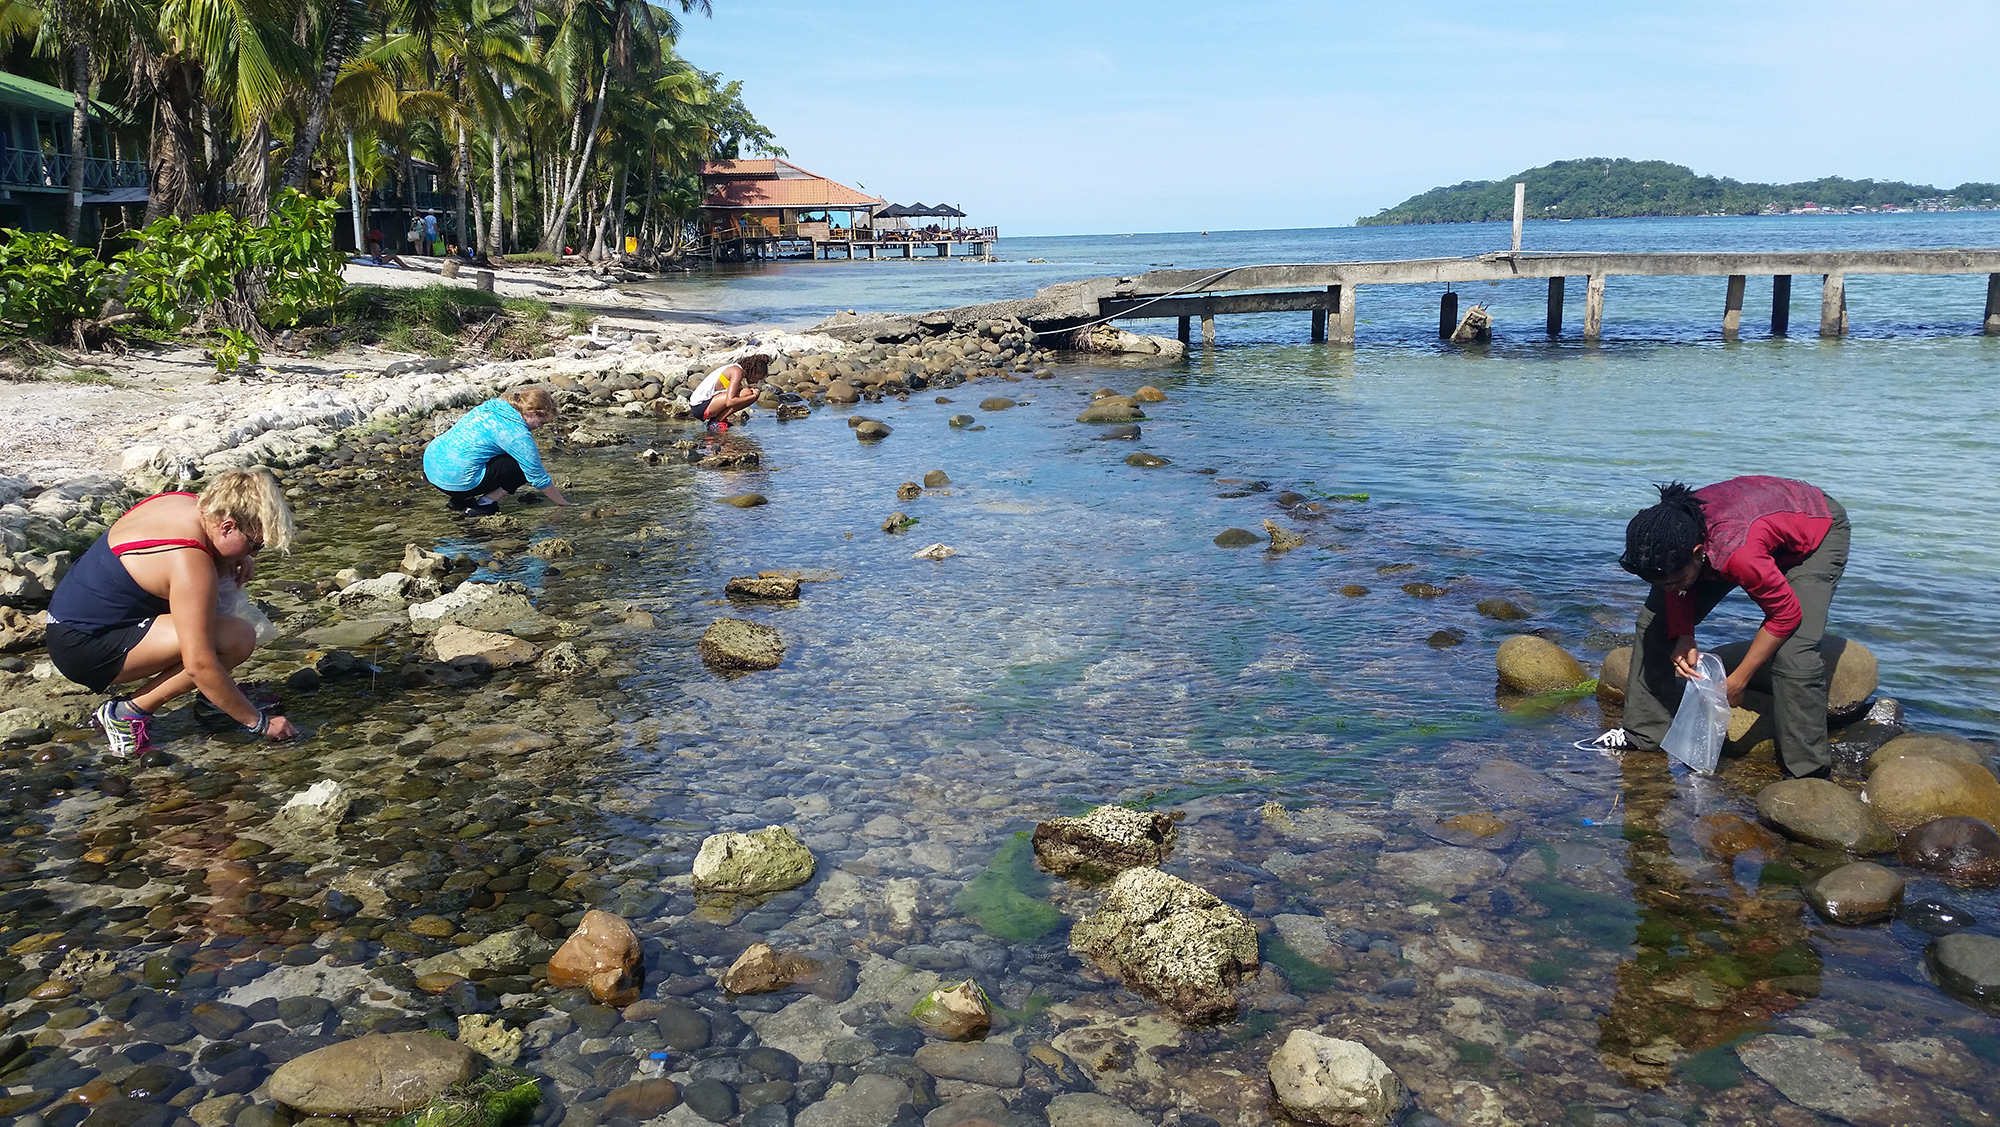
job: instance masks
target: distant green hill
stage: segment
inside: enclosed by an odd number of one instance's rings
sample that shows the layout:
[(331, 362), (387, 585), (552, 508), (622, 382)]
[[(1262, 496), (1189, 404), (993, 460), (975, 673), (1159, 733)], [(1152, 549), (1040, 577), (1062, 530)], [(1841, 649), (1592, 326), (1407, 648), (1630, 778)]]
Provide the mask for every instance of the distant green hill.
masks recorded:
[(1661, 161), (1636, 161), (1620, 158), (1590, 158), (1555, 162), (1495, 181), (1473, 181), (1432, 189), (1377, 214), (1357, 219), (1359, 226), (1506, 221), (1512, 218), (1514, 182), (1525, 182), (1528, 219), (1771, 214), (1815, 204), (1824, 210), (1847, 210), (1854, 207), (1941, 210), (1996, 206), (2000, 184), (1968, 183), (1946, 190), (1927, 185), (1831, 177), (1793, 184), (1761, 184), (1697, 175), (1686, 167)]

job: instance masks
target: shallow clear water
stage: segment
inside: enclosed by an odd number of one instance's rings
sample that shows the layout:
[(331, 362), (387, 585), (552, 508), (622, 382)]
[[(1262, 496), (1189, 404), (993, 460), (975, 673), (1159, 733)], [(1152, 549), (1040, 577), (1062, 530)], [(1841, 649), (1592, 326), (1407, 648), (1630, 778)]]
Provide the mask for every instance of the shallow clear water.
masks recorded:
[[(376, 991), (344, 1000), (317, 1035), (346, 1037), (397, 1006), (403, 1026), (453, 1028), (461, 996), (430, 1000), (392, 975), (414, 958), (519, 922), (531, 902), (548, 928), (588, 903), (626, 914), (648, 939), (648, 995), (760, 1024), (771, 1007), (708, 989), (676, 995), (686, 955), (716, 973), (756, 937), (873, 966), (884, 955), (973, 975), (1010, 1012), (995, 1037), (1062, 1051), (1092, 1086), (1158, 1120), (1198, 1110), (1225, 1123), (1262, 1123), (1268, 1058), (1293, 1028), (1348, 1030), (1380, 1051), (1434, 1115), (1476, 1122), (1493, 1100), (1516, 1122), (1771, 1122), (1786, 1098), (1745, 1071), (1732, 1047), (1764, 1032), (1817, 1039), (1855, 1058), (1905, 1122), (1979, 1122), (1994, 1097), (2000, 1021), (1940, 993), (1921, 968), (1925, 936), (1903, 923), (1849, 929), (1820, 922), (1800, 886), (1846, 857), (1792, 845), (1744, 853), (1707, 846), (1717, 813), (1750, 817), (1772, 764), (1738, 761), (1706, 781), (1637, 755), (1620, 764), (1569, 746), (1601, 723), (1594, 700), (1509, 712), (1494, 700), (1493, 649), (1525, 629), (1554, 637), (1591, 666), (1628, 631), (1642, 589), (1611, 563), (1651, 481), (1773, 471), (1820, 483), (1848, 506), (1857, 535), (1833, 628), (1868, 642), (1915, 726), (1989, 738), (2000, 728), (2000, 599), (1993, 596), (1996, 341), (1973, 336), (1983, 282), (1850, 279), (1854, 340), (1713, 340), (1721, 282), (1613, 282), (1603, 345), (1540, 340), (1541, 287), (1495, 287), (1499, 339), (1473, 354), (1430, 340), (1435, 294), (1364, 289), (1358, 348), (1308, 345), (1304, 316), (1224, 318), (1220, 346), (1164, 368), (1064, 363), (1051, 381), (985, 382), (857, 408), (896, 428), (886, 442), (857, 444), (840, 408), (705, 439), (761, 451), (761, 470), (723, 473), (632, 457), (694, 434), (678, 423), (619, 422), (631, 445), (550, 452), (550, 469), (591, 512), (514, 509), (506, 532), (455, 525), (426, 490), (387, 483), (309, 507), (307, 543), (265, 581), (292, 631), (256, 672), (277, 679), (337, 644), (302, 577), (393, 567), (407, 540), (498, 554), (481, 575), (530, 582), (544, 611), (581, 625), (606, 677), (564, 682), (516, 671), (466, 688), (405, 687), (389, 674), (292, 695), (307, 741), (254, 756), (171, 715), (161, 725), (182, 765), (139, 775), (123, 800), (88, 792), (94, 771), (60, 745), (3, 760), (15, 816), (4, 937), (20, 959), (108, 942), (136, 981), (143, 957), (195, 956), (198, 969), (118, 1030), (86, 1037), (56, 1027), (97, 1015), (92, 1003), (8, 996), (9, 1029), (106, 1076), (162, 1044), (195, 1086), (226, 1086), (190, 1062), (214, 1048), (180, 1027), (191, 1009), (323, 960)], [(1168, 869), (1225, 898), (1262, 927), (1266, 970), (1233, 1024), (1183, 1032), (1067, 952), (1067, 923), (1095, 905), (1088, 887), (1008, 877), (1064, 915), (1045, 932), (1017, 938), (965, 891), (1035, 821), (1112, 800), (1150, 805), (1183, 817)], [(1145, 266), (1477, 252), (1503, 227), (1038, 241), (1002, 251), (1059, 263), (798, 265), (669, 286), (719, 316), (797, 321), (836, 307), (925, 308), (1021, 294), (1041, 281)], [(1624, 247), (2000, 243), (1991, 216), (1538, 225), (1528, 240)], [(684, 882), (703, 836), (776, 822), (797, 830), (819, 858), (814, 883), (761, 904), (700, 904)], [(605, 1017), (611, 1032), (533, 1046), (527, 1064), (551, 1079), (543, 1122), (598, 1102), (633, 1075), (648, 1020)], [(275, 853), (220, 861), (290, 793), (330, 772), (361, 792), (329, 866)], [(321, 912), (328, 874), (382, 866), (508, 880), (548, 874), (548, 885), (448, 903), (419, 892), (352, 919)], [(724, 614), (774, 625), (787, 643), (780, 669), (725, 677), (702, 666), (693, 642)], [(1132, 442), (1073, 421), (1094, 387), (1165, 389)], [(824, 571), (795, 606), (731, 606), (718, 598), (727, 577), (780, 567)], [(1487, 855), (1424, 836), (1435, 819), (1476, 810), (1520, 826), (1520, 843)], [(453, 739), (494, 721), (545, 734), (553, 749), (440, 754)], [(2000, 896), (1911, 874), (1907, 897), (1942, 896), (1999, 930)], [(1212, 537), (1270, 519), (1307, 537), (1298, 550), (1220, 549)], [(509, 974), (505, 1018), (532, 1026), (553, 999)], [(392, 671), (422, 643), (394, 632), (359, 652)], [(83, 854), (108, 825), (131, 828), (133, 848), (102, 863)], [(1702, 638), (1746, 635), (1756, 622), (1739, 596)], [(270, 1063), (314, 1045), (257, 1018)], [(1056, 1082), (1033, 1067), (1013, 1106), (1036, 1115)], [(1533, 612), (1514, 624), (1479, 617), (1473, 603), (1496, 594)], [(1275, 503), (1285, 490), (1324, 500), (1325, 516), (1293, 517)], [(552, 567), (521, 549), (555, 535), (575, 546)], [(1302, 957), (1296, 916), (1341, 942)], [(933, 469), (952, 484), (906, 501), (895, 491)], [(731, 1055), (717, 1043), (676, 1056), (671, 1071)], [(811, 1064), (824, 1043), (764, 1028)], [(895, 1031), (856, 1013), (886, 1060)], [(741, 510), (716, 501), (749, 490), (771, 503)], [(899, 536), (878, 527), (893, 510), (919, 519)], [(910, 558), (933, 541), (958, 549), (943, 562)], [(1124, 463), (1138, 449), (1171, 460), (1150, 470)]]

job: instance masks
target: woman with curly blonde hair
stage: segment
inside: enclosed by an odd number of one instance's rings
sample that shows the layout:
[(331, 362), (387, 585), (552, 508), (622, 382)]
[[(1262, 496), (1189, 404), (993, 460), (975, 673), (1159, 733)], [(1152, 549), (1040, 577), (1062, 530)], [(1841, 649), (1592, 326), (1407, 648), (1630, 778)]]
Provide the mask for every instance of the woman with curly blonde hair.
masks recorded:
[(150, 496), (126, 511), (81, 557), (58, 586), (49, 609), (47, 642), (52, 661), (66, 677), (95, 691), (145, 679), (130, 695), (114, 697), (96, 710), (93, 721), (106, 734), (113, 756), (129, 759), (150, 747), (148, 727), (153, 712), (176, 697), (197, 687), (209, 704), (251, 732), (277, 741), (293, 737), (295, 728), (283, 715), (267, 715), (228, 675), (256, 648), (255, 630), (248, 621), (221, 612), (218, 595), (224, 579), (242, 587), (255, 573), (254, 557), (266, 547), (288, 552), (295, 533), (294, 516), (273, 476), (260, 469), (221, 472), (201, 493), (171, 492)]

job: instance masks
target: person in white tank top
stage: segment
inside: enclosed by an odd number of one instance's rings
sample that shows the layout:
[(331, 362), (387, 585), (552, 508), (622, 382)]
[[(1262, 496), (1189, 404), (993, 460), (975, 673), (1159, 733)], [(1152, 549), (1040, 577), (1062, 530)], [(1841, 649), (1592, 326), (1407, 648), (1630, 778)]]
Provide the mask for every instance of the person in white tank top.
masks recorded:
[(710, 373), (695, 389), (690, 398), (690, 407), (695, 416), (716, 430), (727, 430), (729, 416), (755, 403), (760, 394), (759, 386), (768, 374), (770, 356), (759, 353), (744, 357), (740, 361), (720, 367)]

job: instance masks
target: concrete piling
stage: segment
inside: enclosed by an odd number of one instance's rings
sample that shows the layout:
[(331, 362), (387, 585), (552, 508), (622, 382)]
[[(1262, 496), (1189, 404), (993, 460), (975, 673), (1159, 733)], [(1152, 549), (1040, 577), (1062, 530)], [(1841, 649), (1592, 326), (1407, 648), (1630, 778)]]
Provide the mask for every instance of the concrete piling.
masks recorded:
[(1598, 341), (1601, 337), (1606, 276), (1601, 274), (1592, 274), (1587, 278), (1585, 320), (1583, 336), (1586, 341)]
[(1993, 273), (1988, 275), (1988, 282), (1983, 323), (1983, 330), (1986, 335), (2000, 335), (2000, 273)]
[(1747, 279), (1745, 275), (1736, 274), (1728, 276), (1722, 330), (1724, 340), (1736, 340), (1739, 335), (1744, 297)]
[(1333, 313), (1332, 340), (1336, 343), (1353, 344), (1355, 340), (1356, 322), (1356, 305), (1359, 287), (1352, 285), (1335, 285), (1327, 287), (1330, 297), (1330, 309)]
[(1773, 276), (1773, 289), (1771, 315), (1771, 334), (1776, 337), (1784, 337), (1788, 334), (1792, 283), (1792, 276), (1787, 273)]
[(1844, 290), (1844, 274), (1836, 272), (1823, 275), (1823, 288), (1820, 333), (1821, 338), (1842, 338), (1848, 334), (1848, 321)]

